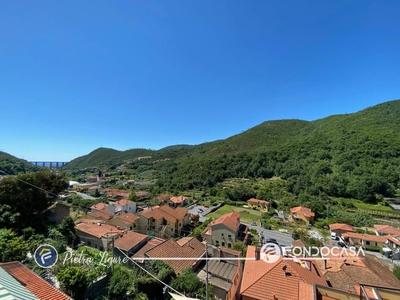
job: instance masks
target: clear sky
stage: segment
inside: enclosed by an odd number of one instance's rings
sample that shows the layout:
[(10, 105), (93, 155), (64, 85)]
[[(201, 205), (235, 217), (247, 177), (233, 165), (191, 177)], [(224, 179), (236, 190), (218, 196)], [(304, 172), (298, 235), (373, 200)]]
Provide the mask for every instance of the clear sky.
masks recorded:
[(0, 150), (30, 161), (68, 161), (102, 147), (124, 150), (135, 148), (159, 149), (173, 144), (198, 144), (235, 135), (267, 120), (284, 119), (314, 120), (334, 114), (351, 113), (376, 104), (400, 98), (400, 1), (317, 0), (313, 1), (214, 1), (167, 1), (99, 1), (0, 1)]

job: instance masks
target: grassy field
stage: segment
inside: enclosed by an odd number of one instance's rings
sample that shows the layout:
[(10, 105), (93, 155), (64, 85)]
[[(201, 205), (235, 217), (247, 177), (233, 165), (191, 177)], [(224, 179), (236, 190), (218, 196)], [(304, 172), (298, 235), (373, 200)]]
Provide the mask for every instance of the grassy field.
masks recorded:
[(359, 202), (358, 201), (353, 203), (356, 208), (363, 209), (373, 210), (378, 211), (393, 212), (393, 210), (391, 207), (387, 206), (370, 204), (361, 202)]
[(241, 207), (237, 207), (229, 205), (225, 205), (220, 208), (214, 212), (207, 215), (207, 218), (212, 218), (216, 219), (225, 214), (234, 211), (239, 213), (240, 214), (241, 222), (248, 223), (250, 223), (254, 221), (259, 221), (261, 217), (262, 212), (255, 210), (245, 208)]

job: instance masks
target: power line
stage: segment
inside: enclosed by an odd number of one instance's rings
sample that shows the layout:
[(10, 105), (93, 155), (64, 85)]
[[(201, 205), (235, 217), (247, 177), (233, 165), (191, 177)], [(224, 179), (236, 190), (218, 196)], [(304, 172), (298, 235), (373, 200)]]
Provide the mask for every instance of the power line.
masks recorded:
[(28, 182), (21, 179), (16, 176), (18, 175), (12, 175), (4, 171), (1, 171), (0, 169), (0, 173), (1, 172), (18, 180), (19, 181), (20, 181), (26, 184), (38, 189), (47, 193), (48, 194), (50, 194), (56, 197), (57, 197), (59, 196), (42, 188)]
[(161, 283), (166, 287), (167, 287), (176, 293), (185, 298), (187, 298), (186, 296), (173, 288), (164, 282), (159, 279), (154, 275), (150, 272), (138, 264), (123, 252), (119, 247), (114, 247), (117, 249), (126, 257), (133, 263), (143, 271), (155, 279), (159, 282)]

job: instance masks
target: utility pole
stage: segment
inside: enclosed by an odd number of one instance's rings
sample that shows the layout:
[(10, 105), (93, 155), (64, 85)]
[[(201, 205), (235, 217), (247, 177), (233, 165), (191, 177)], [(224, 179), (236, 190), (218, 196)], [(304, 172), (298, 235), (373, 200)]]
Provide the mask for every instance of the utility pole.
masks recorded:
[(208, 298), (208, 283), (209, 279), (208, 274), (208, 245), (206, 241), (205, 245), (206, 249), (206, 300), (208, 300), (209, 296)]

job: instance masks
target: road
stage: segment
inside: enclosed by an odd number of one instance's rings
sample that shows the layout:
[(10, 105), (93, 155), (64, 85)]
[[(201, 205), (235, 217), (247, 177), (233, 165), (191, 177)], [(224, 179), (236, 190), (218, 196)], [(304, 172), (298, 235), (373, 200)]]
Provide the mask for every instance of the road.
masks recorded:
[(84, 193), (76, 192), (76, 194), (84, 199), (97, 200), (99, 199), (88, 195)]
[(253, 229), (257, 230), (259, 237), (264, 236), (264, 239), (272, 238), (276, 239), (278, 243), (282, 246), (291, 246), (293, 239), (290, 234), (278, 232), (276, 231), (266, 229), (259, 226), (254, 226), (250, 224), (246, 223), (241, 223), (245, 225), (250, 229)]

